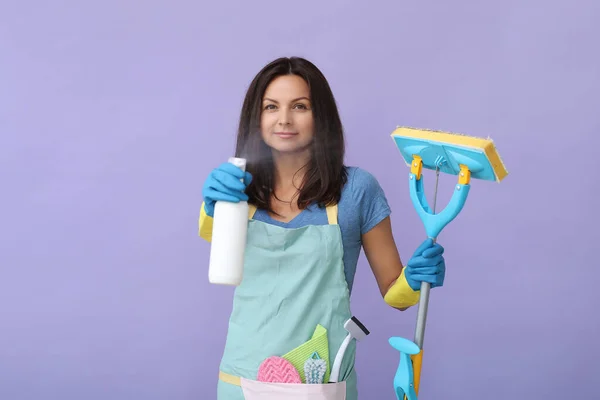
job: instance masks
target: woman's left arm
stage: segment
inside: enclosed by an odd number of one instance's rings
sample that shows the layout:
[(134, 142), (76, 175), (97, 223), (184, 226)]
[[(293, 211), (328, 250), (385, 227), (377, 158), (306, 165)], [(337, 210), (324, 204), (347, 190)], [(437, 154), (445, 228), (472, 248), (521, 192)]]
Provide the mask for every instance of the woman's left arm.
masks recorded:
[(401, 274), (403, 267), (399, 253), (393, 236), (390, 217), (388, 216), (369, 231), (362, 235), (362, 240), (364, 252), (376, 279), (381, 295), (385, 296), (389, 289), (394, 284)]
[[(443, 269), (443, 259), (441, 255), (442, 248), (438, 245), (436, 249), (430, 249), (432, 242), (427, 240), (422, 244), (409, 261), (407, 267), (403, 267), (392, 233), (390, 218), (388, 217), (362, 236), (364, 250), (385, 302), (392, 307), (402, 311), (418, 303), (420, 296), (420, 280), (439, 282), (439, 274)], [(424, 255), (428, 250), (430, 255), (438, 255), (438, 259), (429, 258)]]
[(403, 267), (392, 233), (390, 217), (388, 217), (362, 236), (364, 251), (378, 284), (381, 293), (386, 303), (395, 308), (403, 310), (416, 304), (420, 297), (420, 287), (422, 282), (429, 282), (432, 288), (443, 285), (445, 273), (445, 263), (442, 255), (444, 251), (443, 247), (427, 238), (419, 247), (408, 262), (407, 267)]

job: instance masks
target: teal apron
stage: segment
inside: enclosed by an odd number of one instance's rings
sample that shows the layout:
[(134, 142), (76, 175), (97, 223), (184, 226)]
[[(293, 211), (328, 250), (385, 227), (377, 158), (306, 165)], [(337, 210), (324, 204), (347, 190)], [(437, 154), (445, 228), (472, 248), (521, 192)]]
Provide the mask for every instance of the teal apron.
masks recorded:
[(250, 210), (243, 280), (234, 293), (233, 305), (223, 357), (221, 361), (217, 393), (217, 400), (292, 399), (309, 398), (317, 400), (357, 400), (357, 379), (354, 367), (355, 353), (355, 340), (351, 341), (345, 354), (339, 376), (339, 383), (309, 384), (271, 384), (257, 381), (257, 375), (260, 364), (268, 357), (284, 355), (309, 340), (319, 324), (327, 330), (330, 367), (341, 344), (348, 333), (343, 327), (345, 322), (351, 318), (349, 292), (344, 272), (342, 235), (337, 220), (337, 206), (327, 207), (328, 225), (321, 226), (313, 225), (292, 229), (276, 226), (252, 219), (255, 211), (253, 206)]

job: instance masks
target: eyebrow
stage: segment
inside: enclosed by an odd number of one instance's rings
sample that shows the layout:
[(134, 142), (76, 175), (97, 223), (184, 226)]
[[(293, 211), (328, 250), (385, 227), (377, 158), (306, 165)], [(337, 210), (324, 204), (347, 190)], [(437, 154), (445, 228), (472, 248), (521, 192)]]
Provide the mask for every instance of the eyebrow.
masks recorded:
[[(306, 100), (310, 102), (310, 99), (306, 97), (303, 96), (292, 100), (291, 102), (294, 102), (300, 100)], [(273, 99), (267, 98), (265, 96), (264, 100), (266, 101), (270, 101), (274, 103), (278, 103), (279, 102)]]

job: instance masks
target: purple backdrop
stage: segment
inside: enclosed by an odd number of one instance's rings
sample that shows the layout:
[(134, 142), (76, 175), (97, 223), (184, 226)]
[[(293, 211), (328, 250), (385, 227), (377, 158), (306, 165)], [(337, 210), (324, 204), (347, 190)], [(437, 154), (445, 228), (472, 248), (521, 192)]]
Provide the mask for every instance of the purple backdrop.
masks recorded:
[[(493, 138), (511, 174), (500, 184), (475, 181), (466, 208), (438, 239), (446, 248), (448, 272), (445, 287), (433, 290), (426, 334), (421, 397), (425, 399), (596, 399), (599, 349), (598, 263), (595, 257), (597, 160), (600, 88), (598, 47), (600, 7), (598, 1), (459, 1), (422, 4), (396, 1), (349, 5), (347, 1), (284, 3), (262, 2), (114, 1), (2, 2), (0, 9), (1, 250), (0, 275), (0, 398), (8, 400), (53, 399), (214, 399), (217, 371), (231, 304), (232, 288), (211, 286), (207, 280), (208, 245), (196, 236), (202, 184), (209, 171), (232, 154), (238, 113), (246, 86), (263, 64), (280, 55), (302, 55), (312, 60), (327, 74), (338, 100), (348, 138), (347, 163), (369, 169), (383, 185), (393, 210), (393, 228), (404, 261), (424, 238), (423, 227), (409, 200), (406, 168), (388, 134), (399, 124), (464, 132)], [(362, 399), (391, 399), (398, 354), (387, 345), (389, 335), (413, 337), (417, 309), (399, 313), (384, 305), (365, 258), (360, 256), (352, 309), (373, 333), (358, 346), (358, 367)], [(456, 178), (442, 175), (438, 205), (445, 206)], [(428, 172), (425, 183), (431, 196), (434, 176)]]

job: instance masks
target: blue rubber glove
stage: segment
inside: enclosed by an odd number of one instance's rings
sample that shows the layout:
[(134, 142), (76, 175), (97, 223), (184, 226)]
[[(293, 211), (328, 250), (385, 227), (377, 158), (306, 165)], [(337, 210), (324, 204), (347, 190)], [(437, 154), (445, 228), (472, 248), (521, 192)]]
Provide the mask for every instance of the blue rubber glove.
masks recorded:
[(443, 257), (444, 248), (437, 243), (434, 244), (432, 239), (428, 238), (421, 244), (415, 252), (405, 268), (405, 276), (408, 283), (411, 288), (416, 291), (420, 289), (422, 281), (430, 283), (432, 288), (443, 286), (445, 275), (445, 261)]
[(240, 201), (248, 201), (248, 196), (243, 192), (250, 183), (252, 179), (252, 175), (248, 172), (244, 172), (240, 168), (228, 162), (222, 164), (211, 172), (204, 184), (202, 192), (204, 199), (204, 206), (206, 214), (211, 217), (214, 217), (214, 208), (216, 201), (226, 201), (236, 203)]

